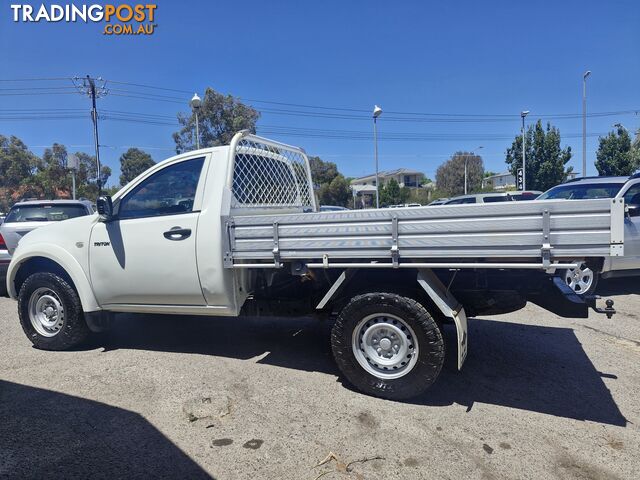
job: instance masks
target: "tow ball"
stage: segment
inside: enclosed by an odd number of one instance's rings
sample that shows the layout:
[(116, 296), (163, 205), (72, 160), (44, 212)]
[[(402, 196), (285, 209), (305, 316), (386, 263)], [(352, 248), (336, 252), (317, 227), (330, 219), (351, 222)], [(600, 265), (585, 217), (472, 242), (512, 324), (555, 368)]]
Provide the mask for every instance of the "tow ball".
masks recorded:
[(594, 305), (593, 310), (598, 313), (605, 314), (609, 320), (610, 318), (611, 320), (612, 316), (616, 313), (616, 311), (613, 307), (614, 303), (614, 301), (608, 298), (605, 302), (606, 308), (601, 308)]

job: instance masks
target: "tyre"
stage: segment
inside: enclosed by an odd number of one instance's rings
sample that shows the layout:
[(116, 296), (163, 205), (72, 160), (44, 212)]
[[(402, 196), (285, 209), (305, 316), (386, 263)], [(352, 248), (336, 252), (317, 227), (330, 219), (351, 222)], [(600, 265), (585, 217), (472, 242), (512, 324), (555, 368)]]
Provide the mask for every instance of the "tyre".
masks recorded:
[(18, 297), (18, 307), (20, 322), (25, 333), (35, 347), (46, 350), (63, 350), (71, 348), (83, 342), (89, 336), (89, 330), (85, 321), (79, 297), (71, 285), (64, 279), (53, 273), (43, 272), (33, 274), (27, 278), (20, 290)]
[(566, 269), (562, 274), (567, 285), (578, 295), (591, 295), (595, 293), (599, 278), (599, 274), (587, 266), (584, 262), (576, 261), (579, 267), (575, 269)]
[(395, 294), (381, 293), (370, 293), (355, 297), (343, 308), (333, 328), (331, 337), (333, 353), (337, 364), (342, 373), (351, 384), (364, 393), (385, 399), (402, 400), (417, 396), (430, 387), (438, 377), (444, 361), (444, 343), (441, 331), (435, 321), (425, 308), (415, 300)]

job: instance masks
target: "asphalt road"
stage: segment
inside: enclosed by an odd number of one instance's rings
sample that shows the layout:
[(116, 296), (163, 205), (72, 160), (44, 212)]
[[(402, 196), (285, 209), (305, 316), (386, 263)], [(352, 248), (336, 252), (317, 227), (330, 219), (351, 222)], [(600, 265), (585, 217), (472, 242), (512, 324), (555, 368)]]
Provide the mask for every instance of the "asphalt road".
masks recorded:
[(429, 393), (408, 403), (379, 400), (359, 394), (340, 382), (330, 354), (328, 326), (304, 319), (285, 320), (123, 316), (114, 330), (74, 352), (46, 352), (33, 349), (19, 327), (14, 301), (0, 297), (0, 478), (109, 478), (329, 479), (512, 478), (636, 479), (640, 468), (640, 298), (637, 280), (603, 283), (603, 294), (612, 294), (619, 312), (612, 320), (592, 313), (588, 320), (562, 319), (531, 305), (518, 313), (470, 321), (470, 349), (464, 370), (456, 374), (450, 363)]

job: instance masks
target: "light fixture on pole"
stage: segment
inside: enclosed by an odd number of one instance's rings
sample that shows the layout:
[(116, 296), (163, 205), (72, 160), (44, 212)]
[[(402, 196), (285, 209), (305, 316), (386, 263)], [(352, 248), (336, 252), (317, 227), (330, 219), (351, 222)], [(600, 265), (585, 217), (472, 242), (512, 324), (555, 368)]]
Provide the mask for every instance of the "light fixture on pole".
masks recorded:
[(586, 81), (592, 72), (588, 70), (583, 74), (583, 123), (582, 127), (583, 133), (582, 138), (582, 154), (583, 158), (582, 165), (582, 176), (585, 177), (587, 165), (586, 160), (586, 85)]
[(195, 93), (190, 102), (190, 105), (195, 115), (195, 119), (196, 141), (196, 149), (200, 149), (199, 130), (199, 124), (198, 113), (202, 103), (201, 98)]
[(374, 105), (373, 116), (374, 138), (374, 144), (375, 166), (375, 175), (376, 197), (376, 208), (379, 208), (379, 180), (378, 175), (379, 171), (378, 166), (378, 157), (377, 134), (377, 119), (382, 113), (382, 109), (378, 105)]
[[(466, 195), (468, 192), (468, 160), (470, 156), (470, 154), (466, 154), (465, 156), (464, 177), (464, 194)], [(479, 150), (483, 148), (483, 146), (479, 146), (475, 149)], [(475, 150), (470, 153), (472, 154), (471, 155), (475, 156)]]
[(522, 125), (522, 191), (526, 190), (526, 145), (525, 122), (525, 118), (530, 112), (527, 110), (521, 111)]

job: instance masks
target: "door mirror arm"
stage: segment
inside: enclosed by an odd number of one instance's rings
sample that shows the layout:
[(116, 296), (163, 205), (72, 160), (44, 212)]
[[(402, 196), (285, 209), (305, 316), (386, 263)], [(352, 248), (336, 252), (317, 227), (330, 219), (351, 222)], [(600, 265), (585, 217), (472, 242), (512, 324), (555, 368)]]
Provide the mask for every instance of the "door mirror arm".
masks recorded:
[(112, 200), (110, 196), (102, 196), (97, 199), (96, 203), (97, 211), (99, 215), (99, 220), (102, 222), (107, 223), (116, 219), (117, 217), (114, 213), (113, 208), (113, 204)]

